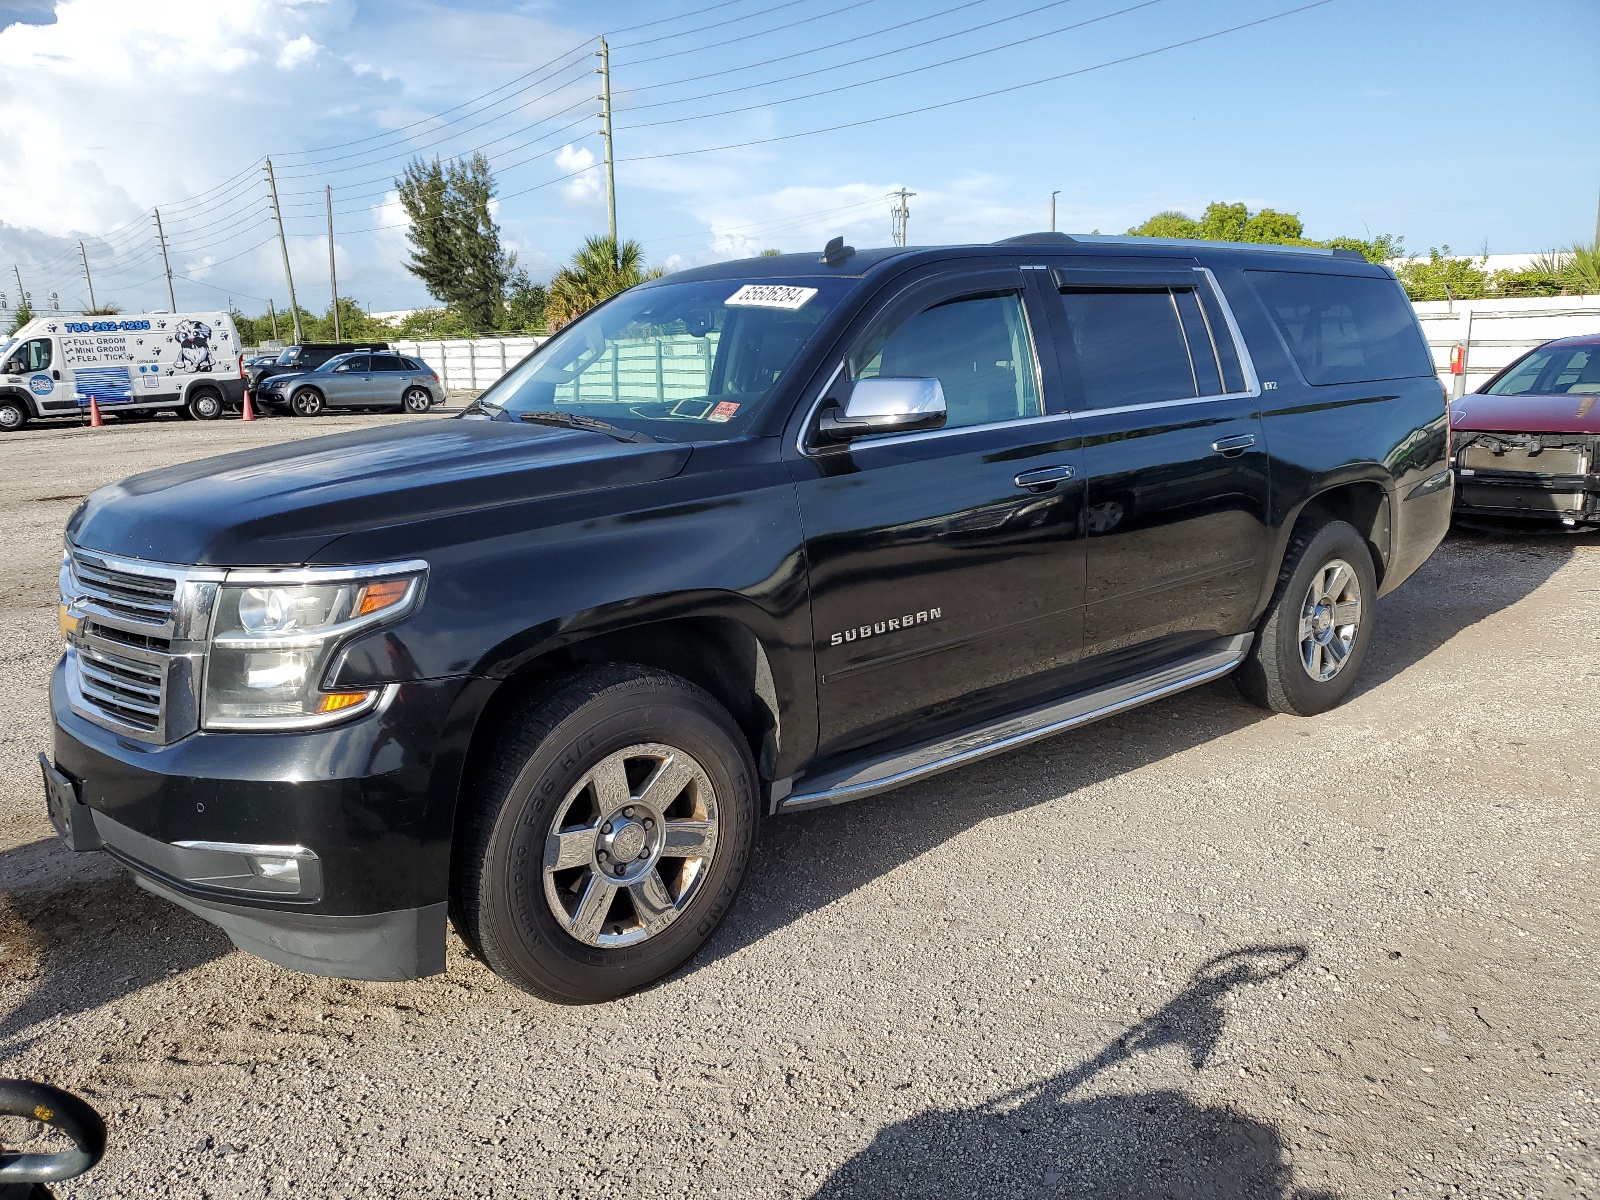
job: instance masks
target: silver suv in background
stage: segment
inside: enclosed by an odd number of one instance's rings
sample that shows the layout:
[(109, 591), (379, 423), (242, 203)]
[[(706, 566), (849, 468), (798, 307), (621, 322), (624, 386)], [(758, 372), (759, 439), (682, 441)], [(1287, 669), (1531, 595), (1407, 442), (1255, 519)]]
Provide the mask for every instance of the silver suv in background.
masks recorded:
[(357, 352), (337, 355), (310, 372), (270, 377), (261, 383), (256, 400), (265, 407), (302, 416), (315, 416), (329, 408), (398, 410), (421, 414), (447, 399), (436, 372), (419, 359), (392, 352)]

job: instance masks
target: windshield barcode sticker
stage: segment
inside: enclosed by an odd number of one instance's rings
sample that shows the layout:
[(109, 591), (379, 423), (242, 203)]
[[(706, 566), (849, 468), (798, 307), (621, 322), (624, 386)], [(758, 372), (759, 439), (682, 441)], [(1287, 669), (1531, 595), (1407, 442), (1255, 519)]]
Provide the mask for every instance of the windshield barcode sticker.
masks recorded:
[(744, 306), (796, 310), (805, 305), (818, 292), (816, 288), (766, 284), (749, 284), (741, 287), (725, 301), (727, 306)]

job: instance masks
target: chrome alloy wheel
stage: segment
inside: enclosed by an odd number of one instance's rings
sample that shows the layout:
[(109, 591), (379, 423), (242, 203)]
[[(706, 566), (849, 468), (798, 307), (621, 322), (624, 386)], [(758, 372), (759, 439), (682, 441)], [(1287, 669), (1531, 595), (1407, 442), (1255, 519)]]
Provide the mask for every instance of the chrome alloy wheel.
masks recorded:
[(1359, 632), (1363, 611), (1360, 583), (1354, 569), (1344, 559), (1332, 559), (1323, 565), (1311, 583), (1303, 603), (1299, 626), (1299, 636), (1302, 664), (1308, 675), (1317, 682), (1326, 682), (1339, 674), (1348, 660)]
[(684, 750), (658, 743), (642, 743), (616, 751), (591, 768), (563, 800), (546, 837), (543, 871), (545, 897), (555, 918), (572, 937), (589, 946), (611, 948), (634, 945), (656, 935), (674, 922), (694, 897), (717, 849), (719, 822), (717, 801), (706, 770)]

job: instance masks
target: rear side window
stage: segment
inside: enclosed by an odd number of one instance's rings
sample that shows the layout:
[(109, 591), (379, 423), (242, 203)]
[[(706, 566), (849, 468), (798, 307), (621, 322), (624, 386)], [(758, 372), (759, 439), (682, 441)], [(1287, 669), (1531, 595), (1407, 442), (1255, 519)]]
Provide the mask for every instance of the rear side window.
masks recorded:
[(1351, 383), (1434, 375), (1431, 359), (1403, 291), (1389, 278), (1280, 271), (1246, 271), (1247, 278), (1267, 308), (1308, 382), (1315, 385)]
[(406, 361), (397, 355), (373, 355), (372, 364), (373, 371), (386, 372), (404, 372), (413, 368), (408, 368)]
[[(1140, 290), (1112, 290), (1068, 288), (1061, 292), (1069, 340), (1064, 357), (1076, 364), (1081, 392), (1081, 407), (1095, 409), (1190, 398), (1201, 395), (1174, 292), (1167, 288)], [(1209, 393), (1216, 394), (1215, 365), (1207, 369), (1212, 382)]]

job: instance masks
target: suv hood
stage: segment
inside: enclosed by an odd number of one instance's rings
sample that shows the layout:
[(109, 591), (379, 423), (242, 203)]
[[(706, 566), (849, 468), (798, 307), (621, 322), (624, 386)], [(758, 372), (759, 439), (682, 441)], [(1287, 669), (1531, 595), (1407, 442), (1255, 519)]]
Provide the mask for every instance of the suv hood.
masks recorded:
[(1462, 432), (1487, 432), (1600, 433), (1600, 394), (1569, 394), (1500, 396), (1472, 393), (1450, 402), (1452, 429)]
[(92, 493), (67, 524), (68, 541), (87, 549), (177, 565), (270, 566), (305, 564), (333, 540), (351, 533), (508, 504), (669, 478), (682, 470), (693, 449), (674, 443), (622, 443), (604, 434), (508, 422), (448, 420), (329, 436), (195, 461), (130, 477)]

